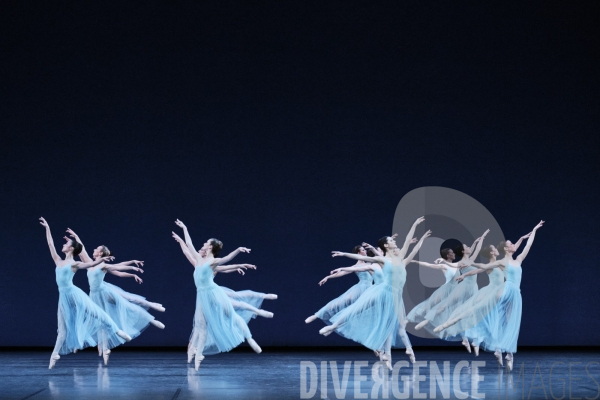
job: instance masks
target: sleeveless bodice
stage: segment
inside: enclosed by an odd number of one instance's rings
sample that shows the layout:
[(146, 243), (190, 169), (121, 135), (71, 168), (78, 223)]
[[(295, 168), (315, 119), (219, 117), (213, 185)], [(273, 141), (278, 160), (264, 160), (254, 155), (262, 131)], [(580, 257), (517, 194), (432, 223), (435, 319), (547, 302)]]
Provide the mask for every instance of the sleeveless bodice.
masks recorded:
[(94, 267), (96, 268), (91, 268), (87, 270), (87, 275), (90, 288), (90, 291), (94, 291), (99, 289), (104, 279), (105, 275), (105, 273), (103, 272), (101, 267)]
[(74, 272), (73, 272), (70, 264), (59, 267), (57, 266), (55, 270), (56, 278), (56, 282), (59, 290), (66, 289), (70, 288), (74, 286), (72, 281), (74, 276)]
[(505, 272), (506, 280), (507, 284), (509, 282), (514, 284), (515, 286), (520, 287), (521, 280), (522, 276), (522, 269), (520, 265), (510, 265), (510, 263), (506, 269), (505, 267)]
[(373, 280), (373, 283), (376, 285), (383, 283), (385, 279), (384, 274), (381, 268), (374, 268), (374, 271), (372, 276)]
[[(463, 280), (464, 283), (467, 283), (476, 284), (477, 280), (477, 275), (469, 275), (471, 276), (466, 276)], [(472, 271), (477, 270), (477, 268), (473, 266), (470, 266), (461, 270), (460, 274), (463, 275), (467, 273)]]
[(357, 277), (358, 276), (360, 283), (366, 284), (370, 284), (372, 283), (374, 278), (373, 277), (368, 271), (362, 271), (360, 272), (356, 272)]
[(446, 268), (444, 273), (445, 279), (445, 283), (447, 283), (453, 279), (456, 275), (458, 269), (446, 266)]
[(504, 275), (502, 271), (498, 268), (493, 268), (491, 273), (488, 276), (490, 283), (488, 284), (496, 286), (502, 284), (504, 281)]
[(402, 289), (406, 281), (406, 270), (404, 265), (402, 264), (395, 266), (393, 266), (387, 259), (382, 268), (385, 280), (385, 283), (395, 288)]
[(212, 286), (216, 286), (213, 280), (214, 279), (214, 275), (213, 271), (210, 267), (210, 263), (204, 263), (196, 266), (193, 275), (195, 284), (198, 290), (202, 288), (206, 288)]

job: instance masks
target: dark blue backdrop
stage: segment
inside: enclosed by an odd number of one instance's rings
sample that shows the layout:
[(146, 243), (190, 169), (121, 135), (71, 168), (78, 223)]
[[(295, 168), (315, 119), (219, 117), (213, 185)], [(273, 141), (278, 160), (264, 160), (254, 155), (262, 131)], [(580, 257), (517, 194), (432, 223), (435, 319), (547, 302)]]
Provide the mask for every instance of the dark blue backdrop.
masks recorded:
[[(330, 258), (330, 250), (350, 250), (355, 244), (390, 233), (395, 207), (405, 193), (419, 186), (449, 186), (475, 197), (494, 214), (508, 238), (515, 240), (542, 219), (546, 221), (524, 266), (521, 345), (597, 345), (598, 319), (597, 183), (599, 34), (597, 2), (493, 4), (369, 2), (159, 2), (12, 2), (0, 5), (1, 171), (0, 247), (3, 271), (0, 281), (0, 346), (50, 346), (55, 342), (57, 293), (53, 265), (38, 218), (43, 215), (49, 222), (58, 245), (67, 226), (79, 233), (88, 247), (108, 244), (120, 261), (135, 258), (147, 261), (143, 285), (109, 276), (106, 280), (166, 305), (165, 331), (150, 328), (130, 345), (186, 345), (191, 328), (195, 294), (191, 267), (170, 235), (176, 218), (184, 220), (197, 244), (214, 235), (225, 242), (224, 253), (245, 245), (253, 251), (235, 260), (259, 265), (256, 272), (218, 276), (217, 282), (228, 287), (278, 293), (281, 299), (264, 303), (276, 318), (254, 320), (249, 326), (260, 345), (326, 345), (351, 344), (339, 337), (318, 335), (319, 321), (306, 326), (302, 320), (355, 282), (353, 276), (316, 285), (332, 268), (347, 265), (348, 261)], [(86, 273), (77, 273), (75, 282), (87, 291)], [(416, 345), (440, 343), (414, 339)]]

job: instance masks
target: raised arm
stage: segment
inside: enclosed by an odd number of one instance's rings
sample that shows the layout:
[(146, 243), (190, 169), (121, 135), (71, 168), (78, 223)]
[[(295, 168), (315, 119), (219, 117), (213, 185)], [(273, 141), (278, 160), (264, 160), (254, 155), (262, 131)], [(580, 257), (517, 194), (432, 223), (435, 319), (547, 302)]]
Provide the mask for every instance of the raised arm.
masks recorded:
[(114, 260), (114, 256), (108, 256), (106, 257), (102, 257), (96, 260), (89, 262), (74, 262), (72, 265), (73, 268), (80, 269), (86, 269), (94, 267), (102, 263), (103, 262), (108, 262)]
[(140, 284), (143, 282), (141, 278), (138, 276), (134, 274), (122, 272), (114, 270), (108, 270), (111, 274), (124, 278), (134, 278), (136, 282)]
[(213, 271), (216, 272), (225, 272), (234, 271), (241, 268), (242, 269), (256, 269), (256, 266), (251, 264), (233, 264), (229, 265), (220, 265), (214, 268)]
[(196, 257), (193, 256), (190, 251), (183, 239), (173, 232), (172, 231), (172, 235), (175, 239), (180, 245), (182, 251), (190, 263), (195, 267), (197, 263)]
[(371, 250), (376, 256), (383, 256), (383, 255), (380, 249), (376, 248), (369, 244), (365, 242), (363, 242), (362, 245), (365, 249)]
[(477, 257), (481, 249), (483, 242), (485, 238), (489, 232), (489, 228), (488, 231), (487, 229), (479, 239), (478, 237), (478, 242), (476, 246), (474, 253), (473, 251), (469, 258), (472, 261), (474, 261)]
[(535, 238), (536, 232), (537, 230), (543, 226), (544, 222), (543, 220), (535, 226), (531, 234), (527, 240), (526, 245), (524, 249), (520, 255), (515, 259), (520, 263), (524, 260), (528, 253), (532, 245)]
[(332, 251), (332, 257), (344, 256), (352, 259), (369, 262), (370, 263), (378, 263), (383, 265), (384, 261), (383, 257), (379, 256), (373, 257), (364, 256), (357, 254), (351, 253), (347, 253), (336, 251)]
[(74, 231), (69, 228), (68, 227), (67, 231), (73, 239), (74, 239), (82, 245), (82, 250), (80, 254), (79, 253), (79, 258), (84, 262), (88, 262), (92, 261), (92, 259), (88, 254), (83, 243), (79, 237)]
[(399, 257), (403, 259), (408, 250), (408, 248), (411, 242), (415, 232), (417, 225), (418, 225), (424, 221), (426, 219), (423, 217), (419, 217), (413, 224), (407, 235), (403, 246), (400, 251)]
[(50, 250), (51, 256), (55, 263), (58, 264), (62, 259), (57, 253), (54, 244), (52, 236), (50, 230), (49, 225), (46, 220), (42, 217), (39, 218), (40, 224), (45, 227), (46, 233), (47, 242)]
[(428, 230), (421, 238), (417, 244), (415, 246), (409, 255), (403, 260), (403, 264), (406, 266), (407, 264), (411, 262), (414, 257), (418, 252), (422, 245), (425, 239), (429, 237), (431, 234), (431, 230)]
[(230, 261), (241, 252), (250, 253), (251, 249), (243, 247), (240, 247), (235, 250), (224, 257), (215, 259), (215, 264), (217, 265), (221, 265), (226, 263)]
[[(198, 254), (193, 244), (187, 228), (183, 222), (177, 219), (175, 223), (176, 223), (176, 225), (183, 229), (184, 233), (185, 242), (188, 248), (192, 254), (196, 255)], [(194, 260), (199, 258), (194, 256)]]

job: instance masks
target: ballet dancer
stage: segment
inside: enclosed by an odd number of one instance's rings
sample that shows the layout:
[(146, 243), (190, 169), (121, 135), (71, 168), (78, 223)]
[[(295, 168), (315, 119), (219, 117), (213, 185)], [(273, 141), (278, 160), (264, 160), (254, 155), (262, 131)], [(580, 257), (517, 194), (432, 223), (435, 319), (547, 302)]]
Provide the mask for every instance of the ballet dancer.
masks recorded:
[(391, 369), (391, 347), (405, 347), (412, 363), (416, 361), (410, 342), (405, 330), (406, 319), (402, 295), (403, 286), (406, 280), (406, 272), (405, 265), (410, 262), (417, 253), (423, 242), (432, 233), (428, 230), (422, 237), (407, 257), (407, 253), (417, 225), (425, 220), (421, 217), (415, 221), (405, 240), (402, 249), (398, 248), (394, 239), (388, 236), (382, 238), (377, 242), (384, 256), (367, 257), (358, 254), (344, 253), (336, 251), (332, 252), (333, 257), (342, 256), (375, 264), (381, 266), (384, 282), (368, 289), (359, 297), (357, 301), (329, 319), (332, 324), (320, 330), (320, 334), (325, 335), (332, 331), (357, 342), (374, 351), (378, 351), (386, 362), (387, 366)]
[[(246, 323), (249, 323), (250, 319), (260, 316), (266, 318), (274, 318), (274, 313), (260, 309), (264, 299), (275, 300), (278, 296), (275, 294), (267, 294), (249, 290), (235, 291), (226, 287), (220, 286), (229, 298), (235, 311), (243, 318)], [(256, 266), (249, 264), (234, 264), (232, 265), (220, 265), (214, 269), (213, 275), (216, 276), (217, 273), (228, 273), (237, 272), (244, 275), (244, 269), (256, 269)], [(184, 241), (177, 235), (172, 234), (176, 241), (180, 244), (182, 251), (190, 263), (195, 266), (196, 262), (190, 253), (188, 248)], [(198, 252), (202, 258), (206, 258), (206, 252), (201, 249)]]
[[(125, 278), (131, 277), (141, 284), (142, 280), (136, 274), (127, 273), (122, 271), (132, 270), (143, 274), (143, 270), (136, 265), (144, 265), (141, 261), (134, 260), (115, 264), (107, 264), (103, 262), (87, 270), (87, 275), (90, 288), (90, 298), (107, 313), (120, 329), (127, 333), (132, 339), (137, 337), (151, 324), (160, 329), (164, 329), (165, 325), (145, 310), (153, 309), (164, 313), (165, 309), (161, 304), (147, 301), (144, 297), (127, 292), (116, 286), (104, 281), (106, 273)], [(99, 331), (98, 336), (98, 352), (103, 358), (105, 365), (108, 365), (109, 357), (112, 349), (121, 343), (109, 341), (104, 331)], [(83, 246), (79, 256), (83, 262), (92, 262), (79, 236), (70, 228), (66, 230), (72, 238)], [(92, 255), (94, 260), (113, 255), (106, 246), (102, 245), (95, 248)]]
[(517, 344), (520, 327), (522, 310), (522, 299), (520, 291), (520, 286), (522, 275), (522, 264), (529, 252), (534, 241), (537, 230), (543, 226), (544, 222), (542, 219), (535, 227), (527, 239), (526, 246), (515, 260), (516, 245), (507, 240), (500, 243), (497, 248), (503, 259), (487, 264), (474, 263), (473, 266), (485, 270), (496, 268), (500, 268), (504, 274), (506, 280), (502, 294), (494, 309), (496, 322), (491, 328), (495, 330), (492, 336), (494, 340), (489, 343), (483, 342), (483, 348), (487, 351), (493, 351), (499, 364), (502, 365), (502, 353), (507, 353), (506, 357), (508, 369), (512, 371), (514, 356), (517, 350)]
[(49, 225), (42, 216), (39, 223), (45, 227), (47, 241), (51, 254), (56, 266), (55, 270), (57, 286), (59, 290), (58, 315), (58, 333), (56, 343), (50, 359), (49, 369), (53, 368), (62, 355), (71, 353), (84, 348), (97, 345), (96, 339), (98, 332), (104, 331), (106, 339), (112, 343), (121, 343), (131, 340), (130, 336), (119, 328), (106, 312), (98, 306), (80, 289), (73, 284), (73, 278), (76, 271), (80, 269), (88, 269), (104, 262), (114, 260), (113, 256), (101, 257), (92, 262), (77, 262), (73, 258), (81, 252), (82, 246), (78, 241), (69, 238), (61, 249), (65, 256), (64, 260), (57, 254), (54, 244)]
[[(463, 335), (469, 339), (473, 348), (475, 355), (478, 356), (480, 347), (483, 342), (489, 343), (493, 341), (493, 331), (491, 328), (495, 324), (492, 320), (497, 313), (491, 313), (502, 294), (504, 286), (504, 276), (501, 270), (497, 268), (488, 269), (486, 270), (477, 268), (455, 278), (458, 283), (469, 276), (484, 273), (488, 273), (489, 284), (483, 287), (472, 297), (466, 302), (455, 310), (450, 316), (448, 320), (434, 330), (434, 332), (442, 332), (443, 337), (451, 337)], [(499, 253), (495, 246), (489, 245), (481, 250), (480, 254), (491, 263), (495, 262)], [(529, 233), (519, 239), (514, 248), (518, 249), (524, 239), (529, 238)]]
[(234, 310), (230, 300), (223, 289), (214, 283), (214, 272), (217, 267), (228, 262), (241, 252), (251, 252), (248, 248), (240, 247), (224, 258), (216, 258), (224, 245), (216, 239), (208, 239), (201, 248), (206, 254), (204, 259), (195, 249), (187, 228), (182, 221), (177, 220), (176, 225), (183, 229), (185, 241), (191, 255), (195, 261), (194, 280), (197, 289), (196, 304), (196, 309), (194, 317), (194, 326), (191, 336), (188, 351), (188, 361), (195, 353), (195, 367), (197, 371), (205, 355), (229, 351), (245, 340), (257, 354), (263, 351), (253, 339), (246, 323)]

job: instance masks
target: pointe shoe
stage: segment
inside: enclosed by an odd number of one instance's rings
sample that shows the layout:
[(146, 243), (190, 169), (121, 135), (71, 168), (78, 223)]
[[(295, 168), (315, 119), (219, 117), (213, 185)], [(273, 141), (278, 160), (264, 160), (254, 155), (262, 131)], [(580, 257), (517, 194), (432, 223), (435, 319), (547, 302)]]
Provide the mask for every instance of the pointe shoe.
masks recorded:
[(328, 336), (331, 332), (335, 330), (336, 329), (332, 326), (334, 325), (330, 325), (323, 328), (319, 331), (319, 334), (326, 336)]
[(154, 321), (151, 321), (152, 325), (153, 325), (158, 328), (160, 329), (164, 329), (165, 327), (165, 325), (161, 322), (156, 320), (152, 320)]
[(425, 320), (415, 326), (415, 330), (419, 330), (429, 323), (429, 321), (427, 320)]
[(117, 335), (124, 339), (128, 342), (132, 340), (132, 339), (128, 334), (121, 330), (119, 330), (118, 332), (117, 330)]
[(474, 344), (474, 343), (472, 344), (475, 355), (477, 358), (479, 355), (479, 346)]
[(311, 315), (313, 316), (308, 317), (305, 321), (306, 324), (310, 323), (317, 319), (317, 316), (315, 315)]
[(410, 348), (406, 350), (406, 354), (409, 355), (410, 362), (414, 364), (416, 361), (416, 359), (413, 351), (412, 348)]
[(199, 368), (202, 360), (204, 359), (204, 356), (202, 355), (196, 355), (195, 360), (195, 369), (197, 372)]
[(502, 353), (501, 352), (497, 350), (494, 354), (495, 358), (496, 356), (497, 361), (500, 366), (503, 366), (502, 355)]
[(263, 351), (262, 350), (258, 344), (252, 338), (248, 338), (246, 339), (251, 348), (258, 354), (259, 354)]
[(273, 318), (274, 316), (275, 315), (271, 312), (270, 312), (263, 310), (258, 310), (260, 311), (256, 314), (259, 316), (266, 318)]
[(467, 341), (469, 340), (463, 340), (462, 345), (466, 348), (469, 353), (471, 353), (471, 347), (469, 342)]
[(439, 325), (439, 326), (435, 328), (433, 332), (436, 333), (437, 333), (445, 329), (444, 325)]
[(508, 371), (512, 371), (513, 367), (513, 359), (508, 353), (507, 356), (505, 358), (507, 361), (507, 368), (510, 370)]
[(161, 305), (163, 304), (155, 303), (150, 303), (150, 306), (151, 308), (160, 312), (165, 312), (166, 309)]
[(380, 354), (380, 360), (384, 362), (386, 366), (390, 371), (394, 369), (393, 368), (391, 362), (391, 356), (392, 355), (382, 352)]
[(374, 351), (375, 356), (380, 358), (380, 354), (381, 354), (379, 351), (375, 350)]
[(75, 354), (79, 351), (78, 350), (76, 347), (73, 351), (74, 355)]
[(265, 299), (271, 300), (275, 300), (279, 298), (278, 297), (276, 294), (266, 294), (264, 298)]
[(188, 346), (188, 351), (187, 353), (188, 357), (188, 361), (186, 362), (191, 363), (192, 359), (193, 360), (196, 353), (196, 348), (191, 346), (189, 348)]
[(109, 350), (105, 350), (103, 354), (104, 364), (104, 365), (108, 365), (109, 358), (111, 351)]
[(58, 360), (60, 359), (60, 356), (57, 354), (53, 354), (50, 359), (49, 368), (50, 370), (53, 369), (53, 368)]

